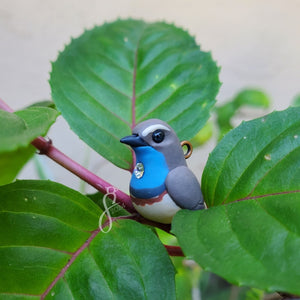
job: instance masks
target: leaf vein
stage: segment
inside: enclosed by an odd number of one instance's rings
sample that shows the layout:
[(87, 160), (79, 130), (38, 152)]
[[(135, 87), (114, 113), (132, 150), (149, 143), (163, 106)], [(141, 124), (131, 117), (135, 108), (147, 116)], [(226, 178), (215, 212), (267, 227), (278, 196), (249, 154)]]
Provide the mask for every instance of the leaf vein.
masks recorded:
[(67, 281), (65, 277), (66, 276), (62, 277), (62, 279), (65, 283), (66, 284), (66, 288), (69, 290), (72, 297), (72, 299), (76, 299), (75, 298), (73, 294), (73, 292), (70, 286), (68, 281)]
[[(220, 171), (216, 179), (215, 187), (216, 187), (217, 186), (221, 175), (224, 168), (226, 164), (226, 161), (228, 158), (238, 146), (239, 145), (243, 142), (244, 142), (243, 136), (248, 134), (249, 133), (249, 129), (247, 132), (244, 132), (244, 135), (241, 135), (240, 139), (235, 145), (228, 153), (224, 159), (223, 160), (222, 167), (221, 165)], [(234, 186), (236, 185), (240, 178), (246, 171), (256, 158), (272, 143), (277, 139), (281, 137), (279, 136), (291, 128), (289, 127), (282, 130), (282, 131), (278, 133), (276, 137), (271, 140), (257, 153), (256, 154), (254, 158), (244, 170), (237, 180), (234, 184)], [(226, 201), (232, 190), (232, 187), (227, 193), (222, 203), (226, 203)], [(214, 200), (216, 192), (217, 189), (215, 188), (214, 193), (213, 199)], [(261, 120), (261, 118), (260, 118), (256, 121)], [(212, 202), (212, 206), (214, 202), (214, 201)], [(290, 125), (293, 126), (294, 124)], [(243, 123), (246, 124), (248, 123)]]
[(284, 160), (291, 154), (295, 151), (299, 149), (299, 147), (295, 148), (291, 151), (288, 153), (287, 154), (287, 155), (283, 157), (278, 161), (258, 180), (254, 187), (251, 191), (248, 196), (249, 198), (255, 191), (255, 190), (259, 184), (273, 169)]
[[(59, 193), (48, 190), (47, 191), (43, 189), (43, 187), (39, 188), (11, 188), (7, 191), (10, 192), (14, 192), (12, 191), (19, 192), (17, 191), (28, 192), (39, 192), (44, 193), (49, 195), (53, 195), (57, 197), (57, 196), (65, 200), (72, 202), (72, 204), (77, 206), (79, 207), (86, 212), (87, 212), (92, 215), (93, 215), (98, 218), (99, 216), (98, 214), (93, 211), (89, 210), (79, 202), (76, 201), (72, 198), (74, 197), (66, 197), (66, 196)], [(98, 209), (100, 214), (102, 212), (98, 206), (96, 204), (94, 209)], [(82, 195), (79, 196), (82, 197)]]
[[(122, 92), (115, 87), (110, 83), (106, 81), (103, 77), (96, 73), (93, 68), (89, 65), (88, 65), (86, 61), (82, 59), (79, 60), (82, 62), (82, 65), (85, 65), (87, 70), (101, 81), (111, 88), (112, 89), (117, 92), (121, 95), (122, 95), (130, 99), (130, 96)], [(77, 79), (78, 81), (80, 80), (78, 79)]]
[(256, 257), (243, 245), (241, 240), (239, 236), (235, 230), (233, 229), (232, 222), (229, 216), (227, 207), (225, 205), (225, 215), (226, 215), (230, 225), (229, 225), (233, 234), (234, 234), (239, 244), (241, 249), (242, 249), (251, 257), (257, 262), (258, 262), (258, 264), (262, 266), (265, 271), (267, 271), (266, 267), (259, 258)]
[(89, 247), (87, 249), (92, 259), (95, 263), (97, 266), (99, 271), (107, 286), (107, 287), (111, 294), (113, 300), (115, 298), (113, 292), (112, 293), (112, 289), (109, 284), (109, 283), (105, 277), (102, 271), (101, 272), (101, 267), (98, 263), (93, 254), (90, 250)]
[[(94, 96), (92, 96), (88, 90), (77, 76), (70, 70), (69, 71), (70, 75), (74, 78), (77, 83), (78, 81), (78, 83), (89, 97), (89, 99), (93, 100), (96, 104), (101, 106), (103, 108), (109, 113), (111, 114), (118, 119), (120, 119), (123, 123), (128, 124), (130, 124), (129, 123), (114, 112), (110, 110), (106, 107), (100, 102), (98, 102)], [(72, 103), (73, 103), (70, 99), (68, 100)], [(79, 111), (83, 112), (82, 110)]]
[[(103, 58), (108, 61), (120, 70), (124, 71), (130, 74), (132, 74), (132, 70), (127, 69), (124, 67), (120, 65), (114, 60), (106, 55), (104, 54), (106, 53), (100, 52), (95, 53), (97, 52), (92, 53), (94, 52), (88, 52), (91, 54), (96, 54), (94, 55), (99, 56)], [(84, 54), (80, 51), (79, 52), (80, 54)]]
[(297, 235), (295, 236), (300, 237), (300, 234), (296, 234), (298, 233), (292, 231), (281, 221), (274, 215), (269, 212), (266, 208), (262, 206), (261, 202), (256, 199), (255, 198), (256, 203), (260, 206), (263, 211), (272, 218), (278, 223), (287, 231), (292, 234)]
[[(189, 84), (190, 83), (186, 82), (180, 86), (175, 90), (166, 98), (164, 100), (154, 107), (144, 115), (139, 118), (139, 120), (143, 120), (145, 119), (152, 113), (160, 107), (169, 101), (173, 99), (171, 98), (182, 88), (183, 88)], [(171, 120), (165, 120), (168, 122)], [(176, 117), (179, 115), (174, 116)], [(181, 114), (180, 112), (179, 116)], [(194, 102), (196, 101), (195, 99)]]
[[(46, 249), (51, 250), (62, 253), (69, 255), (71, 255), (74, 253), (72, 252), (66, 251), (64, 250), (56, 249), (44, 246), (30, 245), (29, 244), (27, 245), (24, 244), (20, 245), (15, 244), (11, 244), (9, 245), (0, 245), (0, 248), (20, 248), (22, 247), (33, 248)], [(49, 269), (53, 269), (57, 270), (55, 268), (51, 268)]]
[(85, 233), (90, 233), (90, 231), (79, 228), (78, 227), (65, 222), (60, 219), (59, 218), (48, 215), (43, 214), (34, 212), (22, 211), (14, 211), (2, 210), (1, 209), (0, 214), (4, 213), (8, 213), (18, 215), (30, 215), (42, 217), (48, 219), (53, 219), (62, 224), (66, 226), (74, 229), (77, 231), (79, 231)]
[[(72, 106), (82, 114), (86, 117), (86, 119), (90, 121), (90, 123), (95, 124), (93, 125), (97, 128), (99, 128), (105, 132), (119, 142), (119, 137), (117, 137), (112, 133), (102, 126), (101, 126), (98, 124), (92, 119), (83, 111), (78, 106), (74, 104), (72, 100), (68, 98), (62, 88), (60, 86), (60, 89), (65, 98), (65, 100), (69, 102), (71, 106)], [(104, 144), (106, 143), (101, 143), (103, 148), (104, 147), (109, 151), (111, 150), (108, 145)], [(86, 131), (85, 130), (85, 135), (87, 135), (94, 140), (96, 139)], [(129, 162), (123, 158), (121, 157), (118, 158), (129, 165)], [(97, 142), (99, 142), (98, 139)]]
[(45, 298), (53, 287), (54, 287), (59, 280), (59, 279), (63, 277), (69, 268), (80, 254), (85, 250), (97, 235), (100, 231), (100, 230), (99, 226), (97, 229), (92, 232), (91, 233), (90, 237), (79, 247), (77, 251), (73, 253), (72, 257), (70, 259), (57, 275), (54, 279), (49, 285), (44, 292), (41, 297), (41, 299), (45, 299)]

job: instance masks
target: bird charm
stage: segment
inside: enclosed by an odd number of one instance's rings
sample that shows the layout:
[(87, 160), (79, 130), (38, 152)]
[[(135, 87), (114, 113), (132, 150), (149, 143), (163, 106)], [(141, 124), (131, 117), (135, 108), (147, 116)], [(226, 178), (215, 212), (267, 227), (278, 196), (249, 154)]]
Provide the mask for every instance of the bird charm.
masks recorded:
[(174, 215), (178, 210), (183, 209), (197, 210), (205, 208), (202, 194), (199, 183), (196, 177), (187, 166), (181, 144), (174, 130), (166, 123), (158, 119), (150, 119), (141, 123), (134, 127), (130, 136), (123, 137), (120, 141), (132, 147), (136, 156), (136, 164), (130, 182), (130, 193), (133, 204), (136, 210), (143, 216), (148, 219), (161, 223), (170, 224)]

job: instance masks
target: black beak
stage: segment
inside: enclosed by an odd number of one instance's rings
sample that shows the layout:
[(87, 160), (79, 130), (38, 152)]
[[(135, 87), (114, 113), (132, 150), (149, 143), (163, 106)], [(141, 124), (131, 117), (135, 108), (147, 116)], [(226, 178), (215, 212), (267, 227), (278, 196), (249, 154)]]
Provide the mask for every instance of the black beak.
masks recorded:
[(132, 147), (148, 146), (148, 145), (138, 134), (134, 134), (129, 136), (123, 137), (120, 141), (120, 142), (128, 145)]

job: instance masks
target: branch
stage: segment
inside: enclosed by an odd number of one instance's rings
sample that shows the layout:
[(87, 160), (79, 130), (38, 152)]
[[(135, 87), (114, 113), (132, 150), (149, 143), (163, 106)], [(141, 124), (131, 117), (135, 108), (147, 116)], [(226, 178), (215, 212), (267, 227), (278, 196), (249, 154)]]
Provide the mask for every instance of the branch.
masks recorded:
[(182, 247), (176, 246), (174, 246), (164, 245), (167, 251), (170, 256), (178, 256), (183, 257), (185, 256), (181, 248)]
[(14, 112), (12, 108), (10, 108), (0, 97), (0, 109), (4, 110), (5, 111), (13, 113)]
[(48, 141), (41, 137), (37, 137), (31, 144), (39, 150), (40, 150), (40, 154), (43, 154), (47, 156), (57, 163), (77, 176), (95, 188), (99, 191), (104, 194), (108, 193), (108, 197), (113, 197), (108, 191), (113, 190), (116, 196), (116, 202), (122, 206), (123, 208), (132, 213), (136, 212), (131, 201), (130, 196), (119, 190), (104, 180), (88, 170), (67, 156), (59, 150), (53, 146), (51, 142)]
[[(114, 200), (114, 194), (115, 196), (115, 201), (125, 209), (132, 214), (130, 218), (142, 224), (148, 225), (159, 228), (169, 233), (171, 228), (170, 224), (164, 224), (146, 219), (137, 213), (133, 206), (129, 195), (119, 190), (115, 187), (74, 161), (59, 150), (53, 146), (51, 141), (48, 141), (42, 137), (37, 137), (31, 144), (39, 150), (41, 154), (45, 155), (89, 184), (95, 188), (102, 193), (107, 195), (110, 199)], [(8, 106), (4, 101), (0, 99), (0, 109), (13, 113), (13, 109)]]
[[(104, 194), (109, 193), (108, 197), (114, 198), (109, 191), (113, 190), (115, 194), (116, 198), (116, 202), (129, 212), (134, 214), (136, 211), (133, 206), (130, 197), (125, 193), (119, 190), (104, 180), (74, 161), (52, 145), (52, 143), (46, 140), (42, 137), (37, 137), (31, 144), (39, 150), (40, 154), (44, 154), (86, 182), (95, 188), (99, 191)], [(4, 101), (0, 99), (0, 109), (13, 113), (13, 111)]]

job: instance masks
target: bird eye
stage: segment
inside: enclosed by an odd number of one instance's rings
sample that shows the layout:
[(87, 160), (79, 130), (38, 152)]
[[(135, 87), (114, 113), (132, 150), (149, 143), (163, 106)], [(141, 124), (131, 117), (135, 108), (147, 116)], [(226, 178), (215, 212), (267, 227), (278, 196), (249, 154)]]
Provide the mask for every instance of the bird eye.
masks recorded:
[(161, 143), (164, 139), (165, 135), (163, 131), (159, 129), (158, 129), (154, 131), (152, 135), (152, 137), (153, 141), (157, 143)]

